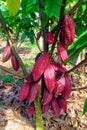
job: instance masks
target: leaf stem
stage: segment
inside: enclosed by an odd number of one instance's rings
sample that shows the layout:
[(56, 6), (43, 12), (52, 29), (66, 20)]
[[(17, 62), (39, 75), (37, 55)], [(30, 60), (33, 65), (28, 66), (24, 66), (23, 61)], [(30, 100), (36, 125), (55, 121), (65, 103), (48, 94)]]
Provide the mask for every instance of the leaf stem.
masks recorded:
[(78, 68), (83, 65), (87, 63), (87, 58), (86, 58), (83, 60), (77, 65), (64, 73), (64, 75), (66, 75)]

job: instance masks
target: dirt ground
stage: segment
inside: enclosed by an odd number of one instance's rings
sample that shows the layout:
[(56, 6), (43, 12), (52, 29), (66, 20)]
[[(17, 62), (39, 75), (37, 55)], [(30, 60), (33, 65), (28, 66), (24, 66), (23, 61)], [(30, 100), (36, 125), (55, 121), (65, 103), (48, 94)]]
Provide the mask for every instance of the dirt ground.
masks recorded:
[[(87, 87), (87, 69), (85, 66), (85, 73), (83, 73), (81, 67), (79, 70), (75, 70), (77, 71), (71, 73), (72, 81), (72, 92), (69, 99), (67, 101), (68, 105), (68, 109), (66, 113), (62, 111), (60, 116), (58, 118), (54, 116), (52, 112), (51, 111), (47, 112), (49, 113), (43, 114), (44, 124), (45, 130), (87, 130), (87, 114), (83, 115), (82, 114), (83, 110), (84, 102), (87, 97), (87, 89), (85, 89), (79, 90), (79, 88)], [(5, 104), (3, 105), (0, 104), (0, 130), (35, 130), (35, 114), (33, 117), (29, 118), (27, 116), (25, 110), (24, 112), (24, 107), (20, 107), (20, 103), (18, 99), (18, 94), (19, 86), (13, 83), (3, 83), (0, 79), (0, 102), (2, 102)], [(0, 60), (0, 64), (2, 64), (7, 67), (13, 71), (11, 68), (11, 64), (10, 61), (9, 61), (3, 64)], [(21, 57), (26, 58), (27, 56), (27, 51), (29, 50), (26, 50), (26, 54), (23, 53), (23, 50), (21, 50), (20, 53)], [(0, 52), (2, 52), (3, 49), (5, 46), (6, 45), (2, 43), (0, 46)], [(0, 69), (0, 75), (5, 74), (3, 70)], [(21, 70), (19, 70), (19, 73), (21, 73)], [(1, 58), (2, 54), (2, 53), (0, 55)]]

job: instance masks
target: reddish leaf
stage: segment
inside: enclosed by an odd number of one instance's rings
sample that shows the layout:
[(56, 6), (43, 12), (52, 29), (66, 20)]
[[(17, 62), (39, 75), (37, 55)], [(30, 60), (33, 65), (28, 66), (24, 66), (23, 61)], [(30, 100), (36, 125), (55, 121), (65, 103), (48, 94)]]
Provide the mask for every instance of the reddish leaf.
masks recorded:
[(53, 64), (49, 64), (47, 68), (44, 73), (44, 78), (47, 89), (51, 92), (54, 90), (56, 81), (56, 74), (54, 69), (52, 65)]
[(29, 90), (30, 86), (29, 86), (28, 82), (26, 82), (22, 84), (19, 91), (19, 100), (22, 101), (26, 98), (29, 92)]
[(50, 54), (46, 52), (43, 54), (37, 59), (33, 69), (32, 72), (33, 77), (34, 81), (38, 80), (40, 77), (44, 72), (48, 64), (50, 55), (48, 55)]

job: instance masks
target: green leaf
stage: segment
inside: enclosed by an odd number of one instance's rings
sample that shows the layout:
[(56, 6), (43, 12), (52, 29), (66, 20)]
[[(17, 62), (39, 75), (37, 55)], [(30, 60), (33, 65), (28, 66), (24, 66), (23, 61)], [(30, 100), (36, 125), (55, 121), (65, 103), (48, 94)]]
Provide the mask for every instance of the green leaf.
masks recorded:
[(84, 115), (87, 111), (87, 97), (84, 103), (83, 114)]
[(79, 46), (83, 45), (84, 42), (87, 42), (87, 30), (84, 32), (79, 36), (77, 38), (75, 42), (69, 46), (68, 50), (71, 50), (72, 51), (78, 47), (81, 47)]
[(38, 0), (28, 0), (26, 11), (27, 13), (31, 13), (38, 12), (38, 7), (37, 9), (38, 6), (38, 2), (37, 4)]
[(61, 3), (62, 3), (61, 0), (46, 0), (45, 5), (45, 10), (46, 14), (50, 17), (54, 17), (53, 16), (58, 18), (58, 17), (60, 13)]
[(20, 0), (7, 0), (7, 4), (9, 11), (12, 16), (15, 16), (17, 13), (19, 9), (20, 5)]

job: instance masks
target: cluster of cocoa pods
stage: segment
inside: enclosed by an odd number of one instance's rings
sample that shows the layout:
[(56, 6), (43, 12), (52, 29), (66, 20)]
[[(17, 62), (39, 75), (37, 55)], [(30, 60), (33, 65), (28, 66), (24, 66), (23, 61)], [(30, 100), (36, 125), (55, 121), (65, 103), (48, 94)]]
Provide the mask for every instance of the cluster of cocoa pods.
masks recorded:
[[(35, 110), (34, 104), (34, 100), (35, 100), (37, 96), (41, 86), (42, 86), (42, 99), (41, 101), (42, 111), (44, 113), (48, 111), (50, 108), (53, 111), (56, 116), (59, 116), (62, 108), (65, 112), (67, 109), (67, 103), (66, 101), (70, 94), (71, 90), (71, 80), (69, 75), (65, 75), (63, 74), (67, 71), (65, 67), (61, 66), (57, 63), (56, 63), (52, 57), (50, 60), (50, 53), (46, 52), (42, 53), (44, 54), (39, 54), (41, 55), (37, 58), (34, 66), (31, 73), (26, 80), (21, 86), (19, 92), (19, 97), (20, 101), (22, 101), (26, 99), (28, 99), (30, 105), (28, 111), (28, 115), (31, 116), (34, 114)], [(42, 81), (42, 85), (41, 84), (41, 79)]]
[[(31, 73), (26, 80), (21, 86), (19, 92), (19, 97), (20, 101), (22, 101), (26, 99), (29, 101), (29, 107), (28, 112), (27, 110), (29, 116), (31, 116), (34, 114), (35, 110), (34, 101), (36, 98), (40, 89), (42, 90), (41, 104), (42, 110), (43, 113), (47, 112), (50, 108), (56, 116), (59, 116), (61, 112), (62, 108), (65, 112), (67, 109), (67, 99), (69, 96), (71, 92), (71, 81), (70, 76), (68, 73), (66, 76), (65, 72), (67, 71), (65, 67), (66, 66), (61, 66), (59, 63), (55, 62), (54, 58), (52, 57), (51, 56), (49, 52), (45, 52), (42, 54), (38, 54), (35, 60), (35, 64), (31, 72)], [(67, 50), (66, 50), (69, 44), (73, 43), (75, 38), (75, 27), (74, 22), (70, 15), (66, 14), (67, 15), (64, 15), (62, 23), (61, 28), (59, 35), (59, 41), (57, 45), (57, 54), (61, 61), (65, 61), (68, 57)], [(45, 37), (45, 40), (48, 45), (51, 45), (55, 43), (55, 37), (53, 33), (52, 32), (48, 32)], [(39, 33), (36, 39), (36, 41), (38, 41), (41, 35), (41, 33)], [(42, 84), (41, 82), (42, 80)], [(40, 88), (41, 87), (43, 88)]]
[(18, 61), (14, 54), (12, 53), (10, 45), (8, 41), (7, 42), (7, 43), (2, 56), (2, 62), (6, 62), (7, 61), (11, 58), (11, 62), (12, 66), (15, 71), (19, 71), (18, 70), (20, 66)]

